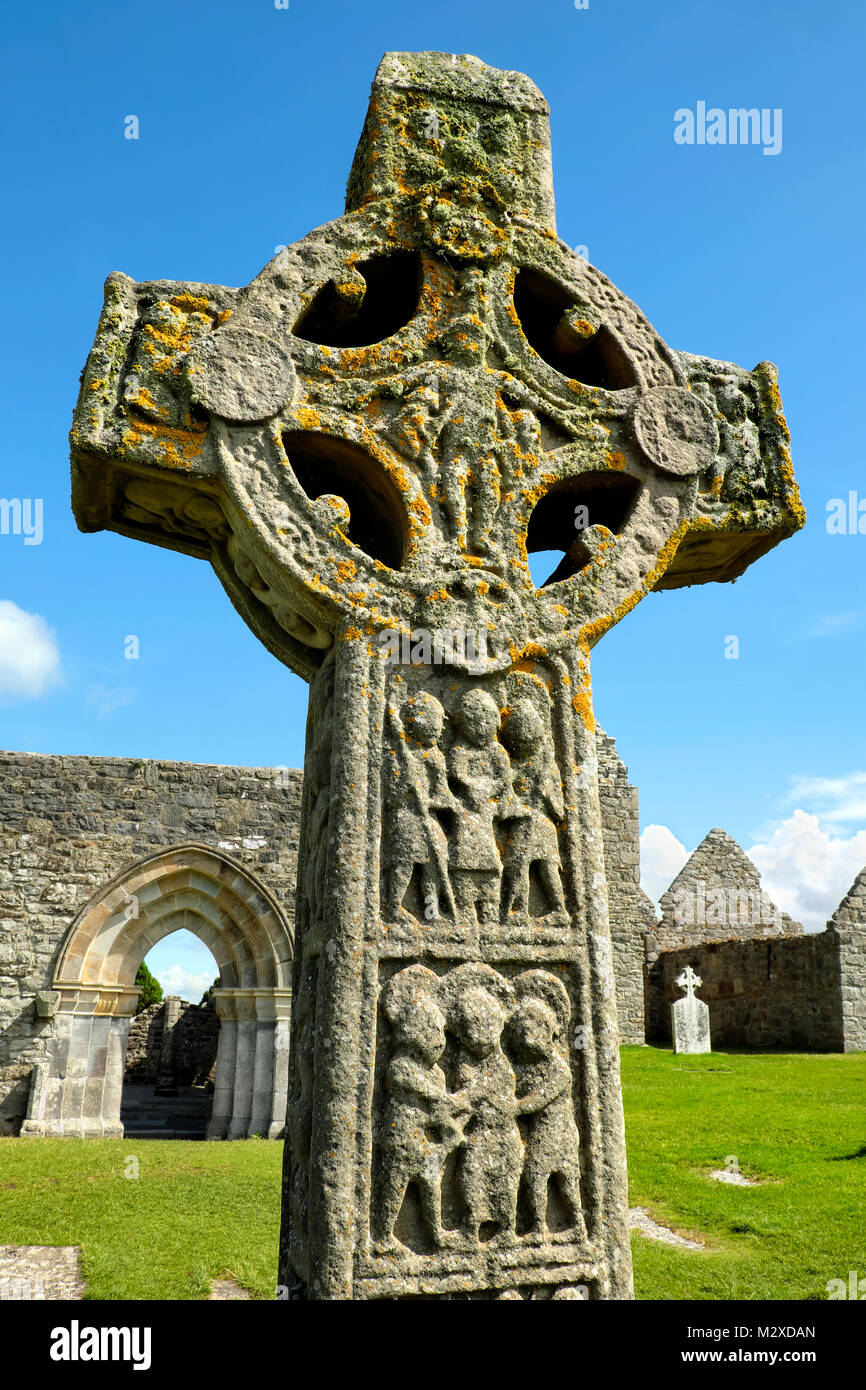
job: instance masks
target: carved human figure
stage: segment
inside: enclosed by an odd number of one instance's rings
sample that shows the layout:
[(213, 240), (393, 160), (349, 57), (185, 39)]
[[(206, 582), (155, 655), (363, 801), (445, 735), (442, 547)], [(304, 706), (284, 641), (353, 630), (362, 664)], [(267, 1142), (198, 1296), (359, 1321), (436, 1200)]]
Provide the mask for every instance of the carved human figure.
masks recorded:
[(386, 1102), (383, 1110), (379, 1185), (373, 1212), (375, 1250), (380, 1253), (405, 1249), (393, 1232), (408, 1188), (413, 1182), (419, 1195), (422, 1217), (435, 1247), (446, 1242), (441, 1216), (442, 1164), (462, 1137), (461, 1122), (470, 1110), (465, 1096), (448, 1094), (444, 1072), (438, 1064), (446, 1045), (445, 1016), (437, 1000), (437, 977), (424, 967), (413, 965), (395, 974), (383, 992), (382, 1009), (392, 1029), (392, 1048), (385, 1079)]
[[(451, 538), (462, 551), (468, 549), (475, 556), (489, 555), (501, 491), (500, 476), (496, 454), (496, 416), (493, 389), (488, 382), (478, 381), (476, 385), (476, 407), (482, 409), (486, 418), (480, 431), (466, 433), (466, 399), (459, 390), (459, 377), (451, 368), (440, 375), (440, 412), (436, 423), (439, 490), (444, 516)], [(452, 309), (453, 317), (446, 334), (451, 362), (475, 365), (477, 356), (476, 327), (482, 322), (485, 285), (484, 273), (478, 267), (467, 267), (462, 275)]]
[[(400, 407), (387, 427), (388, 436), (404, 456), (413, 457), (427, 487), (436, 478), (437, 462), (433, 451), (440, 432), (438, 417), (440, 402), (438, 373), (432, 369), (421, 378), (411, 380), (401, 398)], [(370, 400), (377, 397), (371, 393)]]
[(528, 1234), (543, 1238), (548, 1233), (546, 1219), (549, 1185), (553, 1178), (567, 1214), (569, 1235), (581, 1241), (586, 1237), (580, 1190), (579, 1135), (574, 1115), (571, 1070), (564, 1040), (570, 1014), (568, 995), (562, 983), (546, 971), (529, 971), (518, 980), (518, 1002), (509, 1022), (509, 1043), (518, 1065), (516, 1113), (527, 1120), (526, 1148), (522, 1177), (529, 1215)]
[[(467, 964), (450, 973), (454, 998), (449, 1023), (460, 1045), (456, 1074), (458, 1093), (471, 1105), (471, 1118), (465, 1126), (463, 1142), (458, 1155), (458, 1179), (465, 1212), (464, 1230), (474, 1243), (488, 1235), (499, 1243), (511, 1241), (514, 1235), (522, 1143), (515, 1115), (515, 1073), (500, 1044), (511, 992), (510, 986), (488, 966)], [(482, 1229), (493, 1223), (493, 1233)]]
[(417, 866), (420, 873), (422, 903), (429, 921), (439, 917), (442, 899), (452, 916), (457, 916), (448, 870), (448, 844), (438, 815), (452, 813), (460, 809), (449, 788), (445, 758), (437, 743), (444, 727), (445, 712), (436, 697), (421, 691), (405, 701), (404, 718), (395, 706), (390, 711), (394, 736), (385, 765), (385, 805), (383, 859), (386, 882), (386, 910), (391, 920), (407, 915), (402, 903)]
[(464, 696), (458, 710), (460, 735), (451, 752), (450, 780), (459, 802), (450, 849), (451, 878), (459, 914), (470, 919), (477, 913), (481, 922), (499, 921), (502, 865), (495, 835), (495, 818), (507, 815), (512, 803), (511, 777), (508, 756), (496, 737), (500, 724), (499, 709), (490, 694), (474, 688)]
[(504, 726), (502, 738), (511, 755), (512, 782), (518, 813), (509, 822), (503, 881), (503, 905), (505, 913), (529, 913), (531, 869), (535, 867), (547, 904), (547, 913), (566, 911), (560, 873), (560, 853), (555, 821), (562, 819), (565, 810), (562, 789), (542, 718), (528, 699), (516, 703)]
[(440, 410), (433, 423), (436, 436), (436, 445), (440, 458), (441, 494), (444, 517), (452, 540), (465, 550), (467, 537), (467, 504), (466, 493), (471, 461), (467, 453), (464, 403), (448, 389), (448, 378), (444, 376), (440, 389)]

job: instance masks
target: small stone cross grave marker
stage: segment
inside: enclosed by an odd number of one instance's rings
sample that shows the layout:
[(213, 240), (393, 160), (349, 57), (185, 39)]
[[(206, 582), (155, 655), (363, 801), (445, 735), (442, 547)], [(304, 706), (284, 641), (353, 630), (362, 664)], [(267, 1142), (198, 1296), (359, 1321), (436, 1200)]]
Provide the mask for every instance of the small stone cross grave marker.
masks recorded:
[(695, 992), (703, 984), (701, 979), (688, 964), (685, 969), (676, 979), (676, 985), (687, 993), (671, 1005), (674, 1052), (692, 1054), (711, 1052), (709, 1013), (708, 1005), (696, 997)]

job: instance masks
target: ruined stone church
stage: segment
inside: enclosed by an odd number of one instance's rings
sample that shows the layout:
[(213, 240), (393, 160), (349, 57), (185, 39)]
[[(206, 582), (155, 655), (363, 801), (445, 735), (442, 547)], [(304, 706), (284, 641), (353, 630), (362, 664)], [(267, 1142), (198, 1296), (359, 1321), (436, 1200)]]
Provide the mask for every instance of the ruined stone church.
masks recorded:
[[(136, 1081), (211, 1080), (206, 1092), (209, 1138), (279, 1137), (286, 1112), (294, 904), (303, 778), (297, 769), (228, 767), (115, 758), (4, 753), (0, 756), (0, 1133), (122, 1136), (124, 1095)], [(676, 977), (688, 963), (701, 975), (715, 1046), (844, 1051), (866, 1049), (866, 870), (862, 872), (824, 933), (807, 934), (766, 897), (755, 866), (723, 830), (712, 830), (662, 897), (661, 920), (640, 885), (638, 799), (612, 738), (598, 731), (597, 750), (620, 1033), (622, 1043), (667, 1042)], [(158, 940), (185, 927), (211, 949), (219, 982), (208, 1015), (188, 1020), (165, 1057), (167, 1003), (135, 1021), (137, 968)]]

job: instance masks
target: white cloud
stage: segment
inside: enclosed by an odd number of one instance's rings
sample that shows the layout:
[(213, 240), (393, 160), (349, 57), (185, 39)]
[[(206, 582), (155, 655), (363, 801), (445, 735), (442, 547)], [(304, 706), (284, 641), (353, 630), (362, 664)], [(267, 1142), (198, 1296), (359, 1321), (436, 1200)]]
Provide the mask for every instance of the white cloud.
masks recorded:
[(849, 837), (834, 836), (820, 824), (822, 817), (797, 808), (792, 816), (782, 822), (766, 840), (746, 850), (762, 875), (762, 886), (777, 905), (810, 930), (822, 930), (866, 862), (866, 830), (860, 830)]
[[(855, 803), (850, 798), (852, 789), (866, 783), (866, 773), (838, 779), (800, 779), (800, 788), (809, 788), (830, 804), (836, 795), (841, 805), (818, 815), (797, 807), (791, 816), (776, 824), (763, 840), (743, 848), (761, 874), (762, 887), (775, 904), (810, 931), (822, 931), (866, 863), (866, 829), (858, 829), (849, 836), (834, 834), (835, 822), (847, 818)], [(656, 903), (690, 855), (666, 826), (649, 825), (641, 836), (641, 881), (645, 891)]]
[(0, 600), (0, 698), (35, 698), (44, 694), (58, 681), (60, 670), (60, 653), (55, 634), (40, 615), (26, 612), (10, 600)]
[(98, 683), (90, 689), (87, 698), (87, 706), (96, 707), (99, 719), (105, 718), (116, 709), (131, 704), (134, 697), (130, 692), (117, 688), (110, 688)]
[(804, 803), (812, 808), (822, 821), (837, 824), (866, 821), (866, 772), (853, 772), (838, 778), (794, 777), (786, 800), (790, 803)]
[(641, 882), (644, 890), (655, 904), (687, 861), (689, 852), (665, 825), (648, 825), (640, 836)]
[(214, 972), (191, 972), (178, 964), (174, 964), (165, 969), (159, 969), (158, 978), (166, 995), (177, 995), (194, 1003), (198, 1003), (204, 991), (210, 987), (214, 979)]

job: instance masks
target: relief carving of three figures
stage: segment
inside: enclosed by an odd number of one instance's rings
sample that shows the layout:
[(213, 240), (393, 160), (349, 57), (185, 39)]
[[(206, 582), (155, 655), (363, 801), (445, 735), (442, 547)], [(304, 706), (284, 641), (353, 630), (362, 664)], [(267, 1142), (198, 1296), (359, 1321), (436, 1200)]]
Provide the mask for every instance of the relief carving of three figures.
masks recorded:
[[(432, 694), (421, 692), (409, 697), (401, 709), (389, 708), (393, 736), (385, 768), (386, 833), (383, 848), (386, 914), (392, 922), (409, 916), (404, 901), (414, 878), (418, 878), (425, 919), (436, 920), (443, 911), (460, 922), (496, 923), (512, 914), (542, 916), (565, 913), (556, 824), (564, 815), (563, 796), (543, 719), (531, 699), (521, 699), (509, 710), (503, 726), (498, 705), (487, 692), (475, 688), (464, 695), (454, 715), (455, 737), (447, 757), (438, 745), (447, 721), (443, 706)], [(530, 901), (534, 877), (537, 897)]]
[[(554, 1239), (583, 1242), (586, 1238), (580, 1191), (579, 1141), (572, 1096), (572, 1077), (566, 1041), (571, 1004), (562, 981), (548, 971), (528, 970), (509, 980), (484, 963), (462, 963), (441, 976), (416, 963), (402, 969), (389, 980), (382, 993), (382, 1011), (390, 1026), (390, 1051), (386, 1068), (373, 1207), (373, 1244), (375, 1253), (406, 1251), (395, 1229), (409, 1188), (416, 1187), (423, 1243), (436, 1249)], [(449, 1205), (460, 1212), (458, 1228), (446, 1230), (443, 1221), (443, 1179), (447, 1175)], [(555, 1233), (547, 1227), (551, 1192), (558, 1203)]]

